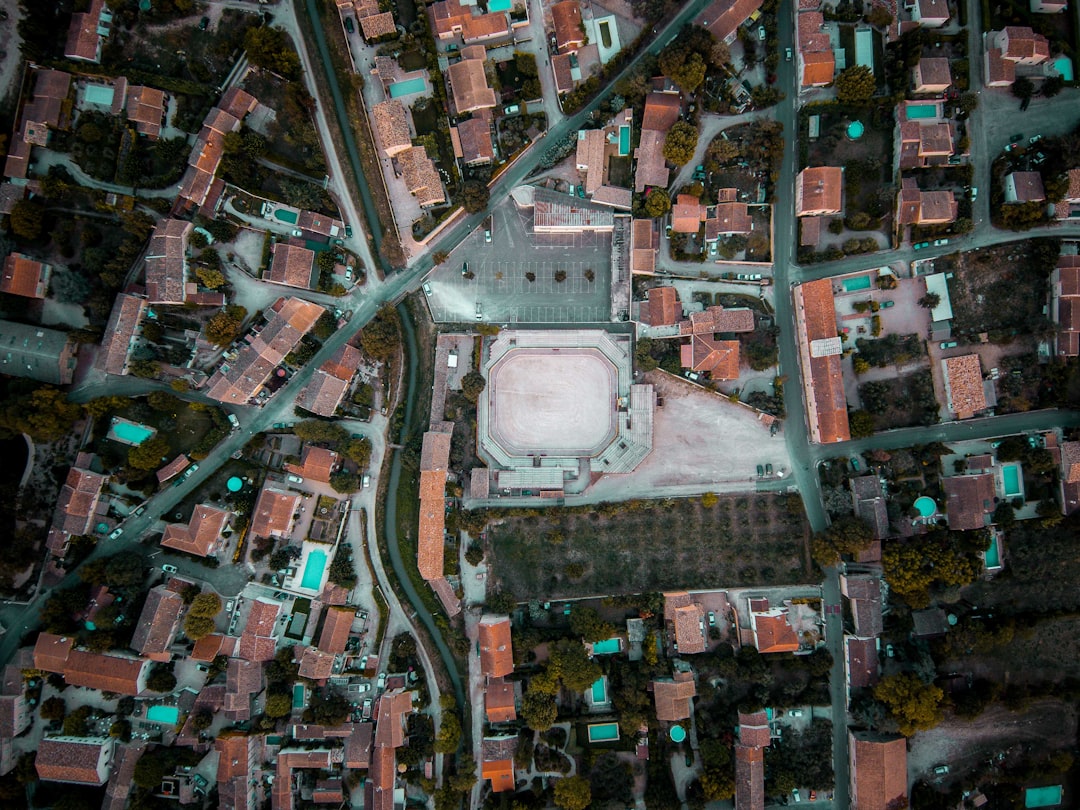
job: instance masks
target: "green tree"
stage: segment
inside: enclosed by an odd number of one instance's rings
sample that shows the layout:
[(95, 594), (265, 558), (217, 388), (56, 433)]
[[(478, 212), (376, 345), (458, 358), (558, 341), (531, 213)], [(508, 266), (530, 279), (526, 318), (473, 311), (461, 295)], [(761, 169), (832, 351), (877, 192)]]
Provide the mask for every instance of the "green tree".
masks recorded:
[(590, 783), (583, 777), (579, 775), (571, 777), (565, 777), (556, 781), (554, 789), (554, 799), (556, 804), (564, 810), (585, 810), (591, 805), (592, 797)]
[(291, 712), (292, 708), (292, 702), (288, 694), (279, 694), (271, 694), (267, 699), (264, 712), (267, 716), (273, 718), (280, 718), (288, 716)]
[(33, 439), (47, 442), (57, 440), (70, 433), (76, 420), (81, 414), (81, 407), (68, 401), (66, 395), (55, 388), (43, 386), (26, 395), (10, 398), (4, 407), (3, 414), (3, 425), (12, 430), (30, 435)]
[(176, 686), (177, 680), (172, 670), (171, 665), (161, 665), (159, 664), (152, 669), (147, 678), (146, 685), (149, 690), (159, 692), (171, 692)]
[(461, 741), (462, 730), (459, 716), (453, 711), (444, 711), (440, 725), (433, 747), (434, 753), (451, 754), (457, 751)]
[(599, 679), (602, 673), (598, 663), (589, 657), (584, 645), (578, 640), (563, 639), (555, 643), (551, 649), (548, 670), (561, 681), (565, 688), (575, 692), (583, 692)]
[(700, 86), (705, 77), (707, 66), (701, 54), (689, 48), (683, 42), (674, 41), (662, 51), (658, 58), (658, 65), (662, 73), (669, 77), (683, 92), (692, 93)]
[(366, 354), (373, 359), (385, 361), (391, 359), (396, 353), (400, 345), (400, 338), (397, 312), (388, 305), (382, 308), (377, 316), (362, 329), (360, 338), (361, 346)]
[(329, 482), (332, 488), (338, 493), (345, 494), (355, 492), (359, 487), (360, 482), (357, 474), (343, 470), (330, 474)]
[(687, 164), (693, 159), (698, 140), (698, 129), (693, 125), (684, 121), (677, 121), (667, 133), (663, 149), (664, 157), (673, 164), (680, 166)]
[(161, 466), (170, 449), (168, 442), (161, 434), (156, 434), (136, 446), (130, 448), (128, 454), (128, 465), (134, 469), (146, 471), (154, 470)]
[(66, 716), (63, 721), (63, 734), (66, 736), (80, 737), (89, 736), (89, 721), (91, 713), (91, 707), (83, 705), (76, 709)]
[(359, 469), (364, 469), (369, 465), (372, 449), (371, 443), (366, 437), (358, 437), (350, 440), (345, 446), (343, 450), (343, 455), (358, 465)]
[(476, 370), (472, 370), (462, 378), (462, 393), (469, 402), (476, 403), (486, 386), (486, 381), (482, 373)]
[(293, 428), (294, 434), (304, 442), (313, 443), (336, 443), (343, 442), (349, 439), (349, 433), (337, 423), (316, 419), (310, 419), (297, 423)]
[(1048, 98), (1058, 95), (1065, 86), (1065, 79), (1059, 75), (1053, 75), (1048, 77), (1044, 80), (1040, 89), (1041, 95)]
[(874, 420), (872, 415), (868, 411), (860, 409), (852, 412), (849, 416), (849, 430), (852, 438), (866, 438), (874, 434)]
[(224, 275), (218, 270), (207, 267), (197, 266), (195, 270), (196, 275), (202, 285), (210, 289), (217, 289), (225, 285), (226, 279)]
[(833, 565), (839, 561), (842, 554), (856, 554), (867, 549), (873, 541), (873, 534), (870, 525), (861, 518), (849, 514), (836, 519), (828, 530), (814, 537), (812, 543), (812, 552), (815, 560), (823, 566)]
[(222, 605), (221, 599), (216, 593), (210, 592), (204, 592), (195, 597), (190, 606), (188, 613), (194, 616), (212, 618), (216, 616), (221, 611)]
[(64, 699), (55, 696), (49, 698), (42, 702), (40, 709), (40, 714), (42, 719), (55, 722), (62, 721), (66, 714), (66, 703)]
[(185, 619), (184, 626), (184, 633), (191, 639), (196, 641), (204, 637), (212, 634), (215, 630), (215, 621), (210, 617), (194, 615), (189, 613)]
[(644, 204), (644, 212), (647, 217), (658, 218), (665, 216), (671, 209), (671, 200), (666, 190), (658, 188), (653, 188), (648, 194)]
[(489, 201), (489, 191), (487, 186), (482, 182), (475, 180), (465, 182), (462, 188), (463, 202), (463, 206), (466, 212), (472, 214), (479, 213), (487, 208)]
[(570, 624), (571, 632), (586, 642), (595, 642), (611, 638), (615, 635), (615, 628), (612, 624), (601, 619), (599, 613), (591, 607), (581, 607), (576, 609), (571, 613)]
[(1029, 100), (1034, 94), (1035, 88), (1033, 82), (1025, 76), (1021, 76), (1016, 78), (1011, 87), (1011, 91), (1013, 95), (1022, 100)]
[(927, 730), (939, 724), (943, 717), (944, 692), (934, 684), (925, 683), (913, 673), (899, 673), (882, 679), (874, 688), (873, 693), (875, 699), (884, 704), (892, 718), (896, 721), (899, 732), (908, 738), (919, 731)]
[(869, 24), (879, 28), (886, 29), (893, 23), (893, 17), (886, 7), (874, 4), (864, 17)]
[(44, 224), (45, 208), (41, 203), (33, 200), (19, 200), (14, 206), (9, 216), (9, 222), (12, 232), (16, 236), (29, 241), (36, 241), (41, 235)]
[(842, 104), (862, 105), (867, 103), (875, 92), (876, 84), (872, 70), (864, 65), (856, 65), (847, 68), (840, 73), (835, 82), (837, 100)]
[(248, 29), (244, 37), (244, 48), (252, 64), (275, 72), (287, 79), (297, 79), (300, 71), (299, 58), (283, 29), (263, 26)]
[(228, 305), (224, 310), (216, 314), (208, 320), (204, 327), (204, 334), (209, 341), (219, 346), (226, 346), (233, 342), (239, 334), (248, 311), (243, 307), (236, 305)]
[(926, 309), (933, 309), (939, 305), (941, 301), (940, 296), (936, 293), (932, 292), (928, 292), (918, 300), (918, 305)]
[(554, 696), (543, 691), (533, 689), (531, 682), (530, 686), (523, 696), (522, 701), (522, 718), (528, 727), (536, 731), (546, 731), (556, 722), (558, 711)]

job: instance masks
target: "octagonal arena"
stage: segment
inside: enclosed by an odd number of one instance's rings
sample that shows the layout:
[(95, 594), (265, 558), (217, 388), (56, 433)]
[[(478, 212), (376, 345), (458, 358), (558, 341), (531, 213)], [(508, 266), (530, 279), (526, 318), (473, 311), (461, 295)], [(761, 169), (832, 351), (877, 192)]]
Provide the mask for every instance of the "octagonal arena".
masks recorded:
[(617, 435), (616, 415), (618, 392), (617, 370), (612, 361), (597, 348), (512, 348), (491, 366), (486, 392), (490, 405), (489, 431), (491, 438), (511, 456), (528, 456), (591, 457), (600, 452)]

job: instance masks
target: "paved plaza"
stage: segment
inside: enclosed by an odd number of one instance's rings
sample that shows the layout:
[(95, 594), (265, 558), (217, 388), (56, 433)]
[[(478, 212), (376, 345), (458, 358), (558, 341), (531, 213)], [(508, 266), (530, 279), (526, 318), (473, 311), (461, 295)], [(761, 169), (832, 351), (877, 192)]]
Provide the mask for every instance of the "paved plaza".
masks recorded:
[[(511, 197), (493, 210), (490, 243), (485, 240), (484, 227), (478, 229), (463, 241), (443, 264), (435, 268), (426, 280), (427, 299), (435, 322), (486, 322), (504, 324), (574, 323), (604, 323), (609, 321), (611, 309), (611, 233), (533, 234), (531, 209), (518, 208)], [(563, 281), (556, 281), (556, 273), (566, 273)], [(465, 266), (473, 278), (462, 275)]]

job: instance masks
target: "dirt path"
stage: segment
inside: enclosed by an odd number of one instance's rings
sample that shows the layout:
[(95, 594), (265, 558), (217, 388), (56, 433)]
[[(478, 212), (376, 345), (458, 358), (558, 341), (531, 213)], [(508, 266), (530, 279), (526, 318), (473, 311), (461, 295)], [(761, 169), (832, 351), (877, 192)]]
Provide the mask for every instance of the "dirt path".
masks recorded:
[(7, 88), (6, 93), (7, 98), (1, 99), (13, 104), (16, 100), (12, 95), (18, 92), (17, 78), (21, 62), (21, 39), (17, 31), (17, 26), (20, 13), (17, 0), (0, 0), (0, 7), (7, 18), (0, 22), (0, 50), (4, 55), (0, 62), (0, 87)]
[(931, 774), (934, 767), (948, 763), (953, 774), (963, 773), (980, 761), (1016, 746), (1035, 745), (1042, 751), (1071, 746), (1075, 739), (1077, 724), (1076, 709), (1057, 700), (1045, 699), (1034, 703), (1024, 711), (1014, 713), (1001, 706), (993, 706), (973, 721), (969, 722), (953, 717), (928, 732), (918, 734), (912, 739), (908, 761), (910, 779)]

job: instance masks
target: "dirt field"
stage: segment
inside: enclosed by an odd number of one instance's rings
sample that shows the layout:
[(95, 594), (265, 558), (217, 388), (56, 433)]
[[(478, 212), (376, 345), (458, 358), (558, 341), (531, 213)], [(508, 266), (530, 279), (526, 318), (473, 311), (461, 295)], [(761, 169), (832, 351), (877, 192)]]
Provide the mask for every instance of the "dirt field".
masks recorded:
[(630, 502), (574, 512), (554, 508), (540, 516), (508, 518), (488, 530), (498, 580), (519, 599), (630, 593), (668, 589), (789, 584), (804, 581), (808, 575), (805, 542), (808, 533), (798, 496), (764, 495), (721, 497), (716, 505), (706, 509), (698, 498), (652, 502)]
[(912, 737), (908, 758), (909, 780), (930, 776), (934, 767), (947, 763), (951, 770), (950, 778), (975, 768), (993, 755), (1021, 745), (1035, 745), (1041, 752), (1070, 747), (1075, 741), (1077, 718), (1075, 707), (1056, 700), (1048, 699), (1034, 703), (1025, 711), (1013, 713), (1000, 706), (992, 706), (972, 722), (950, 718), (935, 728)]

